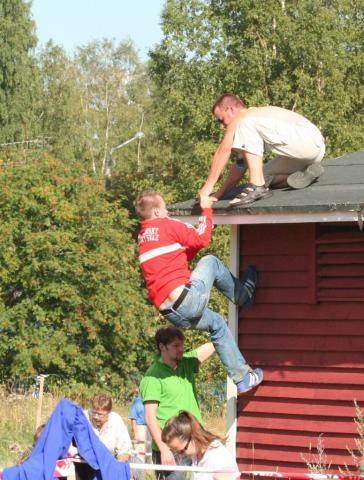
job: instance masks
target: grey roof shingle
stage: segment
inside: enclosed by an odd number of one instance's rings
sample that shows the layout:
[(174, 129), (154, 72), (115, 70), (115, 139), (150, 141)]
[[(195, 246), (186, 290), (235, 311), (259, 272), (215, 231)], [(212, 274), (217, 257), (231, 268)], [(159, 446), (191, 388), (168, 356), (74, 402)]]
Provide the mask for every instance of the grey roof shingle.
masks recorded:
[[(255, 202), (249, 205), (229, 208), (228, 200), (217, 201), (213, 206), (214, 214), (242, 215), (296, 213), (303, 213), (308, 214), (312, 213), (360, 211), (364, 208), (364, 149), (336, 158), (322, 161), (324, 172), (317, 182), (306, 188), (301, 190), (282, 189), (273, 191), (272, 196)], [(191, 200), (174, 204), (167, 208), (171, 216), (188, 216), (200, 214), (200, 208), (192, 198)], [(243, 187), (238, 187), (234, 190), (235, 196)]]

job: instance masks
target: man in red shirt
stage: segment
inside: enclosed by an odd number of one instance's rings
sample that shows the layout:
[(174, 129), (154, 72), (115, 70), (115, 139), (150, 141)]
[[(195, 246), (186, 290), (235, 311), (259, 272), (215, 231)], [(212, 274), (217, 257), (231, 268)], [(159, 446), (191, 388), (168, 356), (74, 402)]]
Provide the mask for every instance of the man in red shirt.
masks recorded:
[(136, 211), (141, 221), (141, 228), (138, 236), (139, 252), (139, 259), (146, 283), (150, 300), (165, 318), (179, 328), (203, 330), (209, 332), (213, 344), (228, 374), (237, 386), (238, 395), (246, 392), (260, 384), (263, 379), (263, 371), (259, 368), (253, 370), (245, 361), (224, 319), (218, 314), (207, 308), (212, 287), (214, 286), (231, 301), (235, 304), (246, 308), (253, 304), (256, 281), (256, 270), (250, 265), (246, 270), (242, 281), (235, 277), (217, 257), (208, 255), (201, 259), (191, 274), (187, 263), (194, 258), (199, 250), (208, 246), (212, 231), (212, 198), (204, 195), (199, 196), (202, 212), (197, 228), (169, 217), (164, 199), (157, 191), (147, 190), (139, 194), (135, 202)]

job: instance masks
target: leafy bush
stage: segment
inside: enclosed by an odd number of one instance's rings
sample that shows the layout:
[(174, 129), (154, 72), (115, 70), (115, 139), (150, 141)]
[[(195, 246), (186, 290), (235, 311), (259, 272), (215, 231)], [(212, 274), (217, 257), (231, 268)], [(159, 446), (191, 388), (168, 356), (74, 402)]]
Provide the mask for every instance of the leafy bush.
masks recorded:
[(149, 362), (148, 353), (157, 315), (147, 303), (140, 282), (139, 270), (136, 266), (136, 246), (131, 235), (133, 224), (127, 211), (116, 202), (108, 202), (101, 184), (78, 167), (65, 165), (45, 155), (25, 168), (16, 168), (0, 171), (0, 240), (2, 247), (0, 254), (0, 361), (3, 365), (1, 381), (11, 378), (44, 373), (56, 374), (78, 389), (79, 383), (98, 386), (116, 391), (129, 383), (129, 370), (136, 366), (141, 370)]

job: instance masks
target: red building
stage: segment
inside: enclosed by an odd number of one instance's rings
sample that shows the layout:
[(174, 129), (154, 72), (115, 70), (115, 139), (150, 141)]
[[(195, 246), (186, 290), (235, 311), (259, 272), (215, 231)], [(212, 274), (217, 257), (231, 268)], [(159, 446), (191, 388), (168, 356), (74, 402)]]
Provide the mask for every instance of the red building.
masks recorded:
[[(228, 210), (226, 201), (221, 201), (214, 205), (214, 223), (231, 225), (231, 270), (237, 272), (250, 263), (257, 267), (259, 278), (255, 304), (251, 309), (238, 311), (233, 305), (229, 307), (229, 324), (235, 333), (244, 356), (251, 365), (263, 367), (265, 381), (254, 392), (235, 402), (228, 398), (230, 428), (229, 433), (235, 440), (236, 454), (241, 470), (254, 470), (308, 472), (307, 462), (316, 463), (318, 458), (317, 445), (321, 442), (331, 472), (337, 472), (339, 467), (352, 466), (353, 462), (348, 449), (355, 450), (355, 438), (359, 437), (354, 419), (355, 414), (354, 399), (364, 409), (364, 150), (343, 157), (323, 162), (325, 172), (318, 182), (303, 191), (278, 190), (270, 197), (247, 206)], [(197, 213), (190, 201), (174, 205), (171, 214), (192, 221)], [(230, 384), (228, 396), (234, 391)]]

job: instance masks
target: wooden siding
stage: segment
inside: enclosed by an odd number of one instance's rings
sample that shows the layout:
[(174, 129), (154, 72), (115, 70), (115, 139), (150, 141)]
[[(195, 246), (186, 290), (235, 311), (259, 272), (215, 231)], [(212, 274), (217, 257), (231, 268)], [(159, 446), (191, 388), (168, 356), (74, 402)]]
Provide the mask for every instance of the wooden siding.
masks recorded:
[(240, 310), (239, 329), (239, 345), (247, 361), (253, 366), (261, 366), (264, 371), (264, 382), (254, 393), (238, 399), (237, 438), (237, 458), (241, 469), (308, 472), (306, 461), (316, 463), (318, 442), (321, 437), (331, 472), (337, 472), (339, 466), (354, 465), (347, 448), (355, 449), (355, 439), (358, 435), (354, 421), (355, 414), (354, 399), (364, 408), (364, 233), (359, 231), (357, 225), (347, 225), (343, 227), (306, 225), (252, 225), (240, 227), (241, 257), (241, 271), (248, 264), (256, 265), (259, 276), (255, 304), (250, 310)]
[(329, 231), (324, 231), (316, 241), (317, 247), (318, 283), (317, 288), (318, 299), (321, 301), (340, 302), (364, 302), (364, 234), (350, 232), (338, 232), (335, 234)]

